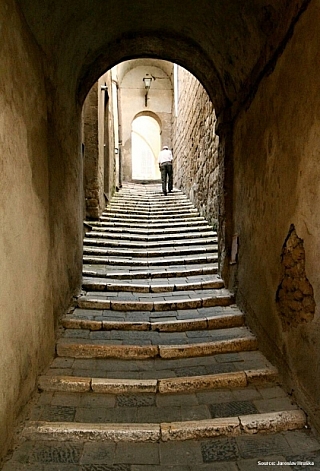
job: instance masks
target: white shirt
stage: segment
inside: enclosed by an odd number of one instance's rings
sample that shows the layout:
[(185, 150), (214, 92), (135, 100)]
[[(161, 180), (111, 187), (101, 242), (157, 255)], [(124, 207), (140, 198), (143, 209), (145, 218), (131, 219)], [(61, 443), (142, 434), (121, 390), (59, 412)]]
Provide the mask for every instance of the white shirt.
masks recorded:
[(158, 163), (161, 164), (165, 162), (172, 162), (173, 158), (173, 156), (171, 150), (167, 149), (164, 149), (160, 151), (158, 158)]

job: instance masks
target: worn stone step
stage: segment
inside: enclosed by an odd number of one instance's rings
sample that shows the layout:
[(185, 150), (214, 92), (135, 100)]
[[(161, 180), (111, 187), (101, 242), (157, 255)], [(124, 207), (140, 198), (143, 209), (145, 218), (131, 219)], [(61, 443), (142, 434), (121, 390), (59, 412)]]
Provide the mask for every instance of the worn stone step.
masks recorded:
[(136, 226), (128, 225), (130, 226), (121, 225), (121, 226), (112, 224), (112, 225), (105, 224), (101, 225), (101, 223), (97, 222), (90, 222), (90, 224), (86, 223), (91, 229), (86, 233), (88, 234), (96, 232), (100, 235), (106, 233), (115, 234), (116, 237), (121, 235), (125, 236), (128, 234), (154, 237), (175, 235), (184, 234), (187, 236), (190, 233), (194, 233), (195, 230), (197, 233), (204, 232), (209, 232), (215, 237), (217, 236), (216, 232), (211, 230), (213, 228), (206, 223), (196, 225), (192, 224), (187, 226), (183, 225), (173, 225), (169, 227), (163, 227), (155, 228), (147, 226)]
[(110, 248), (87, 246), (85, 245), (83, 249), (83, 254), (86, 255), (105, 256), (134, 257), (170, 257), (175, 255), (179, 256), (200, 254), (202, 255), (215, 253), (218, 249), (217, 244), (204, 244), (200, 245), (199, 244), (191, 246), (175, 246), (155, 248), (148, 248), (143, 249), (131, 248)]
[(157, 215), (152, 212), (149, 217), (143, 214), (133, 213), (127, 213), (114, 212), (106, 214), (101, 215), (99, 219), (102, 222), (114, 221), (121, 220), (119, 221), (125, 220), (129, 222), (133, 221), (137, 223), (141, 222), (146, 223), (151, 222), (149, 223), (165, 222), (170, 223), (170, 221), (177, 222), (184, 221), (187, 225), (188, 220), (193, 221), (199, 220), (203, 221), (202, 217), (198, 213), (194, 211), (189, 211), (179, 212), (172, 214), (168, 214), (164, 211), (163, 211)]
[(129, 203), (126, 203), (114, 205), (109, 205), (104, 209), (102, 214), (107, 217), (109, 216), (109, 213), (114, 213), (126, 215), (127, 214), (138, 215), (138, 217), (144, 216), (144, 217), (148, 218), (154, 215), (157, 217), (166, 214), (169, 218), (171, 214), (175, 215), (184, 214), (188, 214), (192, 213), (195, 215), (200, 215), (199, 211), (196, 207), (189, 203), (185, 202), (178, 203), (169, 205), (158, 204), (160, 205), (133, 205)]
[(142, 346), (157, 345), (161, 346), (172, 345), (179, 345), (183, 347), (190, 345), (209, 343), (224, 340), (230, 340), (247, 337), (255, 338), (247, 327), (242, 325), (236, 327), (232, 326), (230, 327), (226, 326), (220, 327), (213, 324), (210, 328), (204, 329), (184, 331), (175, 331), (149, 330), (133, 331), (122, 329), (97, 330), (85, 329), (64, 329), (61, 333), (61, 339), (76, 339), (88, 343), (98, 344), (99, 342), (104, 345), (108, 345), (113, 343), (119, 345), (133, 345)]
[[(143, 198), (146, 198), (148, 202), (154, 198), (157, 200), (162, 197), (162, 193), (161, 186), (158, 185), (153, 188), (152, 189), (152, 185), (148, 184), (148, 188), (144, 188), (145, 192), (140, 190), (144, 190), (138, 187), (140, 186), (134, 183), (132, 190), (129, 190), (125, 184), (121, 189), (121, 191), (115, 194), (113, 198), (115, 200), (119, 198), (125, 198), (132, 199), (136, 198), (140, 200)], [(185, 194), (180, 189), (174, 188), (170, 196), (171, 198), (175, 197), (179, 197), (186, 198)]]
[(185, 240), (189, 240), (200, 239), (198, 240), (212, 239), (212, 243), (218, 243), (218, 238), (210, 227), (207, 231), (189, 232), (180, 230), (182, 231), (169, 232), (160, 234), (138, 233), (118, 231), (115, 230), (111, 231), (100, 231), (92, 230), (86, 233), (86, 238), (88, 241), (96, 238), (102, 240), (109, 239), (113, 240), (116, 239), (118, 244), (124, 241), (145, 241), (149, 243), (153, 242), (158, 244), (168, 240), (173, 241), (181, 239)]
[[(155, 358), (144, 360), (102, 359), (83, 359), (60, 357), (55, 358), (45, 375), (41, 376), (39, 382), (39, 388), (46, 391), (75, 392), (87, 392), (91, 391), (117, 394), (124, 393), (129, 394), (141, 392), (179, 393), (217, 388), (235, 388), (251, 386), (276, 384), (278, 377), (278, 372), (259, 351), (245, 351), (241, 352), (211, 355), (203, 357), (194, 357), (177, 359), (169, 359)], [(99, 377), (100, 391), (90, 381)], [(103, 379), (109, 380), (103, 383)]]
[(163, 312), (129, 311), (116, 311), (106, 310), (84, 309), (77, 308), (73, 311), (63, 317), (61, 321), (64, 328), (73, 329), (87, 329), (92, 331), (107, 330), (128, 330), (170, 332), (184, 332), (192, 330), (221, 329), (223, 328), (238, 327), (244, 324), (244, 316), (235, 305), (225, 307), (202, 308), (193, 310), (169, 311)]
[(136, 218), (119, 217), (114, 216), (106, 218), (101, 217), (100, 220), (101, 224), (113, 224), (117, 225), (124, 224), (128, 227), (129, 226), (134, 226), (139, 225), (142, 227), (147, 227), (150, 229), (158, 227), (166, 227), (170, 228), (174, 225), (187, 226), (190, 222), (194, 226), (205, 223), (205, 219), (204, 219), (199, 216), (188, 216), (190, 217), (182, 216), (174, 218), (167, 218), (167, 217), (148, 219), (149, 220)]
[(210, 227), (207, 222), (203, 219), (199, 218), (192, 220), (184, 221), (176, 221), (154, 222), (150, 221), (149, 223), (138, 221), (129, 221), (123, 218), (123, 219), (108, 220), (108, 222), (96, 221), (84, 221), (89, 225), (95, 228), (95, 230), (107, 229), (110, 230), (110, 228), (114, 227), (118, 229), (120, 228), (125, 230), (129, 230), (137, 232), (139, 231), (143, 233), (147, 232), (155, 234), (162, 230), (166, 231), (166, 232), (181, 228), (181, 226), (185, 232), (188, 228), (193, 231), (196, 228), (206, 228)]
[(80, 393), (87, 392), (120, 395), (151, 393), (170, 394), (192, 393), (206, 390), (221, 389), (245, 388), (249, 385), (256, 384), (270, 384), (276, 380), (278, 376), (277, 370), (270, 368), (266, 368), (262, 370), (248, 370), (216, 374), (198, 375), (179, 377), (155, 379), (138, 379), (126, 378), (122, 379), (109, 377), (91, 377), (92, 373), (88, 376), (66, 376), (44, 375), (39, 377), (38, 384), (38, 391), (72, 393)]
[[(142, 197), (146, 197), (148, 202), (152, 202), (152, 197), (155, 197), (155, 201), (159, 201), (159, 196), (162, 197), (162, 190), (160, 185), (155, 187), (154, 192), (151, 188), (151, 185), (148, 184), (148, 191), (144, 193), (137, 191), (137, 186), (135, 183), (135, 188), (133, 192), (129, 192), (123, 187), (120, 192), (115, 193), (111, 201), (116, 201), (119, 199), (127, 199), (129, 200), (136, 199), (140, 202)], [(170, 199), (178, 198), (182, 198), (190, 201), (186, 196), (183, 191), (177, 188), (173, 188), (173, 189), (170, 195)], [(162, 199), (165, 200), (165, 198)]]
[(243, 350), (238, 352), (226, 353), (218, 353), (210, 355), (172, 359), (165, 359), (158, 357), (136, 360), (113, 358), (76, 358), (59, 356), (54, 359), (46, 372), (46, 376), (81, 377), (95, 377), (116, 379), (153, 380), (166, 379), (170, 380), (186, 377), (190, 378), (202, 376), (241, 372), (246, 371), (247, 378), (250, 384), (264, 384), (269, 381), (277, 381), (275, 369), (259, 350)]
[(109, 278), (84, 277), (82, 284), (84, 290), (89, 291), (108, 291), (131, 292), (143, 292), (158, 293), (165, 292), (182, 291), (200, 289), (219, 289), (224, 287), (224, 282), (219, 276), (206, 275), (208, 276), (197, 277), (181, 278), (175, 279), (170, 282), (169, 279), (159, 278), (155, 281), (144, 279), (134, 281), (120, 281), (115, 279)]
[(152, 218), (156, 219), (158, 218), (162, 218), (165, 216), (171, 217), (180, 216), (178, 217), (184, 216), (188, 217), (190, 215), (195, 216), (199, 215), (199, 211), (193, 207), (183, 207), (161, 208), (139, 209), (135, 209), (123, 207), (124, 208), (116, 207), (108, 207), (102, 212), (101, 218), (107, 218), (113, 215), (119, 215), (129, 217), (139, 217), (147, 219)]
[(178, 190), (174, 190), (168, 197), (163, 197), (161, 190), (154, 193), (147, 192), (149, 194), (137, 193), (133, 193), (121, 192), (121, 194), (116, 194), (112, 199), (113, 202), (117, 202), (126, 201), (143, 203), (150, 204), (154, 203), (161, 204), (170, 204), (171, 201), (190, 201), (183, 193), (183, 192)]
[(208, 245), (214, 246), (217, 251), (217, 238), (206, 236), (208, 237), (196, 238), (178, 238), (174, 240), (151, 241), (147, 240), (139, 241), (125, 240), (124, 238), (107, 240), (98, 236), (95, 238), (86, 236), (83, 241), (84, 247), (101, 247), (116, 248), (120, 247), (126, 249), (140, 249), (144, 248), (145, 250), (157, 248), (161, 247), (162, 251), (165, 248), (175, 253), (177, 247), (182, 247), (186, 248), (188, 247)]
[[(266, 413), (272, 414), (276, 411), (290, 410), (297, 411), (298, 407), (291, 398), (280, 387), (276, 387), (271, 383), (257, 385), (249, 384), (243, 372), (233, 376), (238, 385), (229, 385), (220, 374), (221, 387), (186, 392), (182, 394), (177, 391), (173, 393), (167, 390), (165, 380), (159, 384), (165, 388), (163, 392), (152, 391), (153, 381), (145, 382), (146, 390), (142, 392), (134, 392), (135, 387), (142, 388), (143, 382), (127, 381), (126, 386), (133, 389), (132, 393), (121, 392), (122, 386), (120, 381), (116, 382), (103, 378), (81, 378), (72, 380), (67, 378), (54, 378), (49, 376), (40, 378), (39, 386), (41, 390), (56, 393), (53, 398), (47, 393), (47, 403), (41, 407), (35, 407), (30, 415), (32, 420), (55, 422), (65, 420), (69, 422), (132, 423), (156, 423), (184, 421), (186, 425), (189, 421), (236, 417), (240, 415), (258, 415)], [(58, 387), (62, 391), (55, 391)]]
[(142, 279), (140, 278), (150, 279), (184, 277), (210, 275), (217, 274), (217, 265), (212, 264), (210, 265), (204, 264), (206, 265), (182, 266), (177, 266), (154, 268), (155, 269), (150, 268), (147, 270), (143, 268), (132, 268), (127, 270), (109, 266), (101, 265), (102, 266), (94, 265), (84, 264), (83, 269), (83, 276), (96, 277), (110, 277), (117, 279)]
[(196, 309), (204, 307), (223, 306), (228, 306), (234, 303), (233, 296), (227, 289), (207, 289), (205, 290), (182, 291), (176, 292), (150, 293), (142, 293), (128, 292), (124, 293), (100, 292), (88, 292), (84, 295), (80, 296), (77, 301), (77, 306), (86, 309), (109, 309), (117, 311), (163, 311), (185, 309)]
[(23, 437), (29, 440), (88, 441), (108, 441), (117, 442), (121, 441), (146, 442), (162, 442), (182, 440), (199, 439), (214, 437), (233, 437), (241, 435), (284, 431), (301, 429), (306, 426), (307, 420), (303, 411), (288, 409), (269, 413), (253, 414), (249, 415), (245, 413), (229, 417), (210, 419), (153, 423), (130, 422), (114, 423), (66, 422), (30, 421), (23, 429)]
[(218, 262), (218, 254), (209, 255), (211, 254), (202, 255), (198, 254), (194, 255), (174, 256), (146, 258), (119, 257), (121, 256), (115, 257), (93, 256), (83, 255), (83, 262), (87, 264), (98, 264), (132, 267), (165, 267), (177, 265), (177, 266), (193, 264), (213, 264)]
[[(255, 337), (248, 331), (241, 327), (239, 328), (224, 329), (223, 334), (217, 335), (217, 331), (207, 331), (207, 337), (191, 337), (178, 335), (178, 333), (170, 334), (161, 333), (157, 335), (149, 335), (157, 332), (135, 332), (139, 336), (133, 336), (134, 332), (120, 331), (98, 332), (72, 331), (74, 337), (69, 337), (65, 338), (61, 337), (57, 343), (57, 355), (61, 357), (84, 358), (102, 358), (139, 359), (155, 358), (157, 357), (171, 359), (186, 358), (224, 353), (255, 350), (257, 349), (257, 342)], [(71, 331), (67, 330), (64, 335), (70, 335)], [(233, 336), (232, 330), (238, 334)], [(96, 334), (104, 334), (104, 338), (100, 335)], [(94, 337), (98, 337), (97, 341)]]
[(107, 206), (106, 210), (110, 209), (115, 211), (119, 210), (136, 211), (144, 213), (148, 213), (154, 211), (166, 211), (179, 210), (192, 209), (196, 209), (194, 205), (187, 201), (183, 201), (177, 202), (171, 201), (171, 204), (166, 204), (165, 206), (161, 203), (150, 203), (146, 204), (146, 203), (142, 204), (139, 202), (133, 203), (129, 201), (125, 201), (121, 203), (116, 201), (115, 203), (111, 201)]

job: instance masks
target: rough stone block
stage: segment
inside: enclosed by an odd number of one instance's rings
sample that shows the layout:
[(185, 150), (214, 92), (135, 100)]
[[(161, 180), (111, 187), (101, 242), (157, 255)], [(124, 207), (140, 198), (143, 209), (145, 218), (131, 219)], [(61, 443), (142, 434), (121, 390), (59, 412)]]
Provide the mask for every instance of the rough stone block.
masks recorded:
[(58, 422), (54, 423), (44, 422), (29, 422), (23, 431), (22, 435), (29, 440), (66, 441), (102, 441), (151, 442), (157, 442), (160, 438), (160, 426), (157, 424), (114, 424), (116, 423), (108, 424), (72, 423), (68, 423)]
[(161, 423), (161, 437), (163, 441), (176, 440), (184, 440), (205, 438), (221, 436), (235, 436), (241, 434), (240, 426), (240, 422), (238, 418), (225, 418), (221, 419), (217, 419), (194, 421), (166, 423)]
[(40, 376), (38, 382), (38, 388), (42, 391), (49, 391), (72, 392), (87, 392), (91, 390), (90, 383), (90, 378), (77, 377), (69, 376)]
[(122, 394), (131, 394), (151, 392), (157, 392), (157, 380), (121, 379), (108, 379), (92, 378), (92, 391), (99, 393)]
[(151, 329), (155, 331), (164, 332), (182, 332), (190, 330), (203, 330), (207, 328), (207, 320), (203, 318), (202, 319), (178, 320), (174, 320), (170, 322), (155, 322), (151, 324)]
[(246, 377), (244, 372), (236, 372), (234, 373), (224, 373), (216, 375), (209, 375), (188, 377), (184, 377), (165, 379), (161, 379), (159, 382), (159, 393), (167, 393), (188, 391), (189, 392), (207, 389), (222, 388), (227, 388), (246, 387), (247, 383)]
[(241, 424), (241, 428), (244, 433), (254, 434), (261, 432), (267, 432), (271, 433), (288, 430), (292, 430), (302, 428), (306, 425), (306, 417), (303, 411), (299, 410), (291, 410), (289, 411), (284, 411), (261, 414), (242, 416), (239, 417)]

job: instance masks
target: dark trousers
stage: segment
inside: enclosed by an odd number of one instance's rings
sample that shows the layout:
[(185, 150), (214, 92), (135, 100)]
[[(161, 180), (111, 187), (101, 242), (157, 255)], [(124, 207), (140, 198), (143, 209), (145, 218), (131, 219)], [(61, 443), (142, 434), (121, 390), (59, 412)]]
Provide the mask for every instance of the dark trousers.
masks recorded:
[(167, 180), (168, 182), (168, 191), (171, 192), (173, 188), (173, 170), (172, 163), (170, 162), (164, 162), (164, 163), (160, 165), (161, 176), (162, 186), (162, 190), (164, 194), (167, 194)]

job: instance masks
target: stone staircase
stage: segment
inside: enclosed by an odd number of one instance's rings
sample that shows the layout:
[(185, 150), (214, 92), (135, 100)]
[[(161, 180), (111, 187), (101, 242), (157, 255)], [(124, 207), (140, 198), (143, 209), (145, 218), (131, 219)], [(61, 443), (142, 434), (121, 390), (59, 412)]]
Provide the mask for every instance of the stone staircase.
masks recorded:
[(182, 193), (177, 190), (167, 196), (162, 195), (160, 185), (125, 184), (109, 204), (98, 222), (87, 222), (91, 227), (84, 240), (83, 290), (75, 305), (63, 318), (55, 358), (44, 375), (39, 378), (39, 388), (20, 436), (20, 443), (2, 470), (73, 471), (157, 471), (246, 470), (257, 469), (258, 461), (318, 460), (320, 446), (308, 427), (305, 414), (280, 387), (277, 371), (259, 351), (256, 338), (245, 324), (245, 319), (217, 273), (217, 235)]

